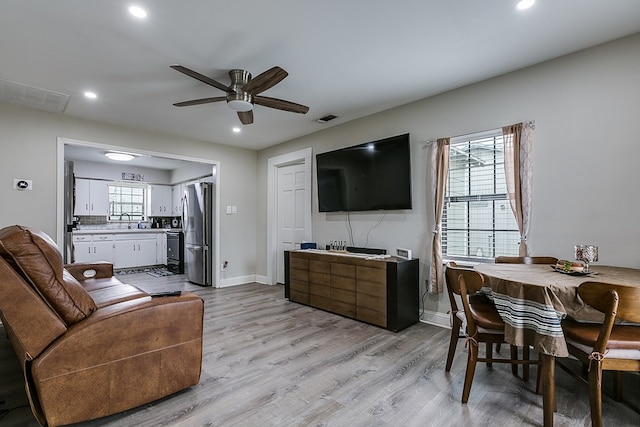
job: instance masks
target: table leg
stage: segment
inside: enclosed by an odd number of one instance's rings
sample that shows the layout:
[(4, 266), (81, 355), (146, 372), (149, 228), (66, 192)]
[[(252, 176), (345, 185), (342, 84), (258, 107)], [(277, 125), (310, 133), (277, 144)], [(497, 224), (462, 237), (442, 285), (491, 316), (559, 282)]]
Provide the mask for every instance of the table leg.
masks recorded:
[(542, 371), (543, 393), (543, 423), (544, 427), (553, 427), (553, 421), (554, 413), (556, 410), (556, 398), (555, 394), (556, 390), (555, 385), (555, 356), (544, 354), (542, 354)]

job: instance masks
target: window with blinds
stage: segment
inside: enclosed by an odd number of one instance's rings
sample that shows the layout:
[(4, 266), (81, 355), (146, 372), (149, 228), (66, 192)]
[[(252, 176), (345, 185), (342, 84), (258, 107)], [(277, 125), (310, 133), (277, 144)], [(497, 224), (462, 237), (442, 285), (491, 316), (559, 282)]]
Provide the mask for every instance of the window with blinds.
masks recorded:
[(118, 222), (120, 221), (125, 222), (141, 221), (145, 219), (145, 190), (143, 186), (122, 184), (109, 184), (109, 216), (108, 220)]
[(501, 255), (518, 255), (519, 234), (516, 221), (508, 202), (504, 168), (504, 149), (502, 131), (498, 130), (451, 139), (449, 159), (449, 171), (446, 188), (442, 221), (441, 241), (443, 258), (472, 260), (491, 259)]

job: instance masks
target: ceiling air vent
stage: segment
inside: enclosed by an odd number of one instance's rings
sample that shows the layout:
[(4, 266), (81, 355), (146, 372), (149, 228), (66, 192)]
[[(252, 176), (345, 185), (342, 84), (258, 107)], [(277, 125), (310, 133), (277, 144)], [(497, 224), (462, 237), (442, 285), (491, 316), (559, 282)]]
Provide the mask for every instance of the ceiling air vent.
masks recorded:
[(315, 120), (314, 120), (315, 122), (323, 124), (335, 119), (339, 117), (337, 116), (332, 114), (328, 114), (326, 115)]
[(22, 84), (0, 79), (0, 103), (10, 104), (22, 107), (43, 110), (49, 112), (60, 113), (64, 112), (70, 98), (70, 95), (65, 94)]

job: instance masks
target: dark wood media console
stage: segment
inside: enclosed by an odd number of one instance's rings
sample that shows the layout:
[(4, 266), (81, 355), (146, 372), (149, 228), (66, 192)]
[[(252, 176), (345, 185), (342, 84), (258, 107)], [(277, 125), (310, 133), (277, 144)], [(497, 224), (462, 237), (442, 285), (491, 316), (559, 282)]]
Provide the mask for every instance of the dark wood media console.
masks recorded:
[(366, 259), (366, 257), (328, 251), (301, 251), (285, 251), (285, 297), (292, 301), (321, 309), (385, 328), (397, 332), (419, 321), (419, 259), (407, 260), (395, 257), (380, 259)]

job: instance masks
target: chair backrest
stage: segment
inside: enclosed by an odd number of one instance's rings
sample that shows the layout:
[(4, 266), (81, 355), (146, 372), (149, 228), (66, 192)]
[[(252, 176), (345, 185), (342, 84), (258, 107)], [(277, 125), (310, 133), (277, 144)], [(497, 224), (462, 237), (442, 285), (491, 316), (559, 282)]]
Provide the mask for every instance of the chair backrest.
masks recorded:
[(454, 271), (458, 269), (456, 262), (451, 261), (446, 264), (445, 269), (445, 279), (448, 296), (450, 301), (451, 311), (452, 316), (455, 316), (459, 309), (455, 299), (454, 294), (459, 294), (459, 286), (457, 282), (457, 277)]
[(640, 323), (640, 287), (636, 286), (598, 282), (584, 282), (578, 287), (578, 292), (583, 301), (594, 308), (606, 314), (607, 307), (606, 300), (606, 296), (612, 291), (617, 293), (619, 300), (615, 316), (617, 320), (622, 320), (635, 323)]
[(557, 258), (548, 256), (518, 257), (514, 256), (500, 256), (495, 258), (495, 263), (523, 264), (556, 264), (558, 260)]
[(593, 351), (602, 354), (606, 353), (607, 344), (613, 328), (620, 302), (620, 298), (615, 288), (608, 284), (599, 282), (584, 282), (578, 288), (578, 295), (589, 305), (604, 313), (605, 317), (597, 339), (593, 347)]
[(464, 276), (468, 293), (471, 294), (481, 289), (484, 284), (484, 276), (478, 272), (471, 269), (458, 267), (454, 262), (449, 262), (446, 266), (445, 276), (447, 285), (450, 290), (457, 295), (461, 295), (459, 280), (460, 275)]
[(469, 300), (469, 296), (481, 289), (484, 283), (484, 276), (478, 272), (468, 269), (459, 269), (457, 278), (457, 282), (459, 289), (466, 320), (467, 335), (471, 337), (476, 337), (478, 332), (478, 327), (472, 312)]

